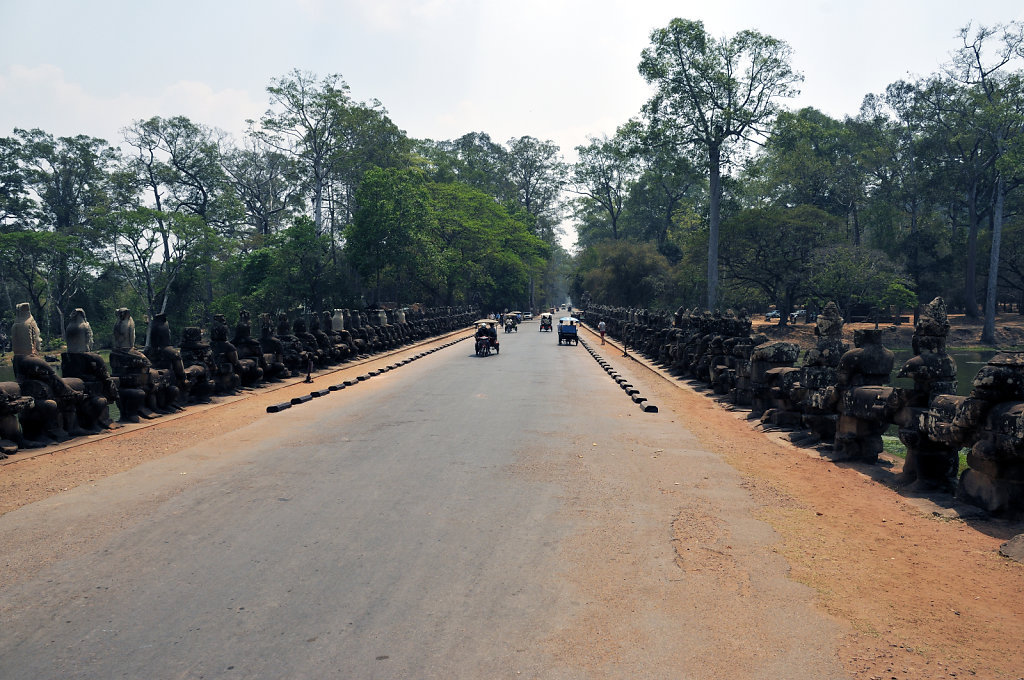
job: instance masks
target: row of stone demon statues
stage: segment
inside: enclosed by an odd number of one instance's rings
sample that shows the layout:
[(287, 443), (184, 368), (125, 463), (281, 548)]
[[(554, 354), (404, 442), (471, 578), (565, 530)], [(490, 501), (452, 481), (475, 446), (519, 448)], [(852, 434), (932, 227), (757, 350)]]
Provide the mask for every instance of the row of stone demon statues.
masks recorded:
[[(956, 361), (945, 352), (949, 327), (944, 300), (936, 297), (920, 314), (913, 337), (914, 356), (904, 364), (896, 376), (912, 380), (913, 387), (900, 388), (889, 385), (895, 355), (881, 344), (881, 330), (855, 330), (852, 350), (843, 340), (843, 320), (835, 304), (830, 303), (818, 317), (815, 332), (817, 345), (806, 352), (802, 365), (798, 365), (799, 345), (773, 340), (762, 334), (751, 337), (751, 322), (745, 315), (678, 310), (675, 314), (592, 306), (582, 316), (590, 324), (605, 320), (608, 332), (675, 374), (707, 383), (723, 401), (749, 408), (765, 425), (794, 430), (790, 438), (799, 445), (832, 444), (831, 458), (875, 463), (882, 450), (882, 434), (893, 425), (908, 451), (900, 483), (919, 489), (956, 487), (957, 497), (997, 515), (1024, 516), (1024, 352), (999, 353), (975, 376), (969, 396), (957, 396)], [(956, 480), (961, 448), (968, 448), (968, 469)]]
[(442, 308), (354, 311), (339, 309), (312, 316), (308, 325), (302, 316), (290, 321), (287, 315), (260, 315), (260, 337), (253, 337), (249, 312), (242, 310), (231, 340), (224, 315), (215, 315), (206, 343), (199, 327), (185, 327), (179, 345), (175, 347), (165, 314), (157, 314), (150, 324), (148, 345), (141, 350), (136, 348), (135, 324), (128, 309), (117, 309), (109, 367), (93, 349), (93, 333), (82, 309), (75, 309), (66, 330), (66, 351), (60, 356), (60, 374), (42, 354), (40, 332), (27, 303), (18, 304), (12, 332), (14, 382), (0, 382), (0, 459), (22, 448), (34, 448), (118, 426), (110, 419), (109, 404), (116, 403), (122, 422), (135, 422), (180, 410), (187, 405), (209, 401), (212, 395), (224, 395), (278, 381), (467, 326), (478, 312), (467, 308)]

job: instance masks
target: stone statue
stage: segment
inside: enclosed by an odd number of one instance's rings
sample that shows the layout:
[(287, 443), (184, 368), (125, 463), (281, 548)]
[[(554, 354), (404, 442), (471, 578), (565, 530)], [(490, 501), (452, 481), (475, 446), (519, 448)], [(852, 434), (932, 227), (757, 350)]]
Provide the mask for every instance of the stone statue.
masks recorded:
[(174, 374), (171, 370), (154, 368), (149, 358), (135, 347), (136, 336), (135, 323), (128, 308), (120, 308), (115, 312), (117, 320), (113, 330), (114, 346), (110, 355), (111, 372), (119, 381), (119, 405), (122, 421), (139, 423), (139, 418), (153, 419), (162, 413), (168, 413), (181, 409), (178, 405), (180, 394)]
[(149, 338), (149, 345), (143, 349), (143, 353), (151, 361), (154, 368), (160, 371), (165, 371), (164, 375), (172, 381), (176, 389), (177, 399), (176, 406), (183, 406), (189, 399), (194, 384), (186, 373), (180, 351), (172, 344), (170, 328), (165, 313), (159, 313), (154, 316), (150, 323)]
[[(245, 309), (239, 311), (239, 320), (235, 328), (235, 334), (231, 344), (235, 347), (241, 371), (240, 374), (241, 384), (248, 387), (255, 386), (263, 380), (266, 369), (266, 361), (259, 341), (251, 336), (251, 320), (250, 313)], [(214, 333), (211, 329), (211, 338)]]
[(64, 441), (70, 436), (77, 436), (91, 433), (79, 426), (77, 418), (77, 405), (86, 398), (84, 393), (74, 389), (58, 375), (56, 371), (41, 356), (41, 337), (38, 327), (31, 313), (29, 303), (19, 303), (16, 308), (16, 319), (12, 329), (13, 366), (16, 379), (24, 396), (31, 396), (34, 400), (33, 408), (23, 416), (22, 425), (29, 423), (35, 440), (35, 432), (58, 441)]
[(211, 396), (217, 387), (213, 379), (216, 369), (209, 344), (202, 342), (202, 330), (197, 327), (187, 327), (183, 330), (180, 348), (181, 360), (190, 386), (189, 397), (192, 402), (203, 403), (209, 402)]
[(241, 385), (243, 369), (235, 346), (228, 339), (228, 329), (225, 316), (221, 314), (215, 314), (210, 331), (210, 346), (213, 368), (213, 376), (217, 393), (236, 393)]
[(263, 313), (260, 318), (261, 324), (261, 334), (259, 342), (263, 355), (266, 368), (265, 377), (271, 381), (279, 381), (290, 376), (291, 372), (284, 360), (284, 346), (280, 339), (274, 334), (274, 323), (270, 314)]
[(64, 379), (76, 378), (82, 381), (84, 393), (88, 396), (78, 407), (80, 422), (85, 429), (106, 428), (116, 427), (109, 415), (109, 403), (117, 401), (118, 389), (116, 381), (111, 378), (105, 362), (100, 355), (92, 351), (93, 334), (83, 309), (77, 307), (72, 313), (65, 332), (67, 351), (62, 354), (62, 372)]
[[(849, 348), (843, 340), (844, 321), (835, 302), (829, 302), (816, 318), (815, 334), (817, 338), (816, 346), (807, 353), (801, 375), (799, 400), (803, 409), (803, 425), (812, 433), (813, 441), (834, 442), (839, 413), (839, 392), (835, 387), (838, 381), (838, 368), (841, 358)], [(798, 443), (811, 443), (809, 440)]]
[(907, 455), (899, 482), (912, 485), (916, 488), (937, 488), (951, 485), (958, 466), (958, 447), (928, 438), (925, 414), (936, 396), (956, 394), (957, 370), (955, 360), (944, 351), (949, 327), (944, 299), (938, 297), (923, 308), (918, 319), (912, 341), (915, 356), (905, 362), (897, 377), (912, 378), (914, 387), (903, 391), (905, 406), (895, 419), (899, 427), (899, 438), (907, 448)]
[(887, 385), (894, 365), (894, 354), (881, 345), (881, 330), (857, 330), (854, 335), (855, 348), (842, 355), (837, 370), (837, 388), (839, 392), (840, 415), (833, 447), (835, 460), (856, 460), (874, 464), (883, 449), (881, 436), (895, 413), (902, 407), (901, 394), (892, 387)]
[(303, 349), (301, 340), (291, 333), (291, 327), (285, 312), (278, 315), (277, 338), (282, 346), (284, 362), (293, 377), (305, 372), (309, 369), (309, 356)]
[(293, 334), (299, 341), (301, 348), (308, 360), (312, 360), (316, 367), (322, 367), (327, 364), (328, 358), (326, 354), (321, 348), (316, 337), (307, 330), (305, 319), (301, 315), (294, 320), (292, 326)]
[(0, 459), (4, 459), (21, 449), (38, 448), (46, 445), (46, 442), (33, 440), (26, 437), (19, 418), (34, 407), (34, 398), (22, 395), (21, 390), (17, 382), (0, 382)]

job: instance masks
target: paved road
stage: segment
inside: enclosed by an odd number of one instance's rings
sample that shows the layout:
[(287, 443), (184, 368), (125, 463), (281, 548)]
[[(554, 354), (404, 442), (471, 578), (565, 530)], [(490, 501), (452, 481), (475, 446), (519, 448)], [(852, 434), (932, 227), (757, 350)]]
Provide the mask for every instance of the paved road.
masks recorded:
[[(42, 545), (51, 554), (46, 567), (0, 585), (0, 678), (346, 678), (839, 677), (834, 660), (835, 627), (810, 608), (808, 592), (785, 579), (785, 565), (770, 555), (771, 532), (750, 517), (750, 502), (734, 473), (677, 429), (669, 413), (642, 414), (581, 347), (558, 347), (554, 336), (527, 322), (517, 334), (501, 334), (501, 355), (476, 359), (467, 340), (387, 374), (115, 477), (69, 491), (0, 517), (0, 543), (13, 570)], [(740, 571), (694, 569), (680, 545), (696, 526), (727, 528)], [(695, 492), (683, 498), (667, 473)]]

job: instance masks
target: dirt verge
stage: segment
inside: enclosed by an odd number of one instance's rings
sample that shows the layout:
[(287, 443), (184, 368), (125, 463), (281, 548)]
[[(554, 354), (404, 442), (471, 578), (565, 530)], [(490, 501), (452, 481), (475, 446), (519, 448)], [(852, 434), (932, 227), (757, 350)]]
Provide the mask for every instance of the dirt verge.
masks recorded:
[[(952, 519), (932, 511), (954, 503), (949, 496), (926, 499), (906, 497), (876, 480), (878, 469), (856, 464), (837, 464), (822, 458), (816, 451), (796, 448), (779, 434), (764, 433), (741, 411), (732, 411), (692, 385), (656, 370), (640, 372), (641, 391), (678, 415), (682, 425), (694, 432), (705, 447), (719, 455), (743, 475), (747, 488), (761, 507), (759, 515), (782, 536), (776, 550), (790, 563), (791, 577), (816, 589), (818, 605), (830, 614), (849, 623), (852, 631), (841, 644), (840, 657), (850, 677), (868, 680), (958, 678), (1024, 678), (1024, 566), (999, 555), (999, 545), (1024, 530), (1021, 524), (988, 519)], [(592, 334), (603, 357), (616, 366), (650, 365), (641, 359), (621, 357), (620, 345), (600, 346), (598, 337)], [(887, 476), (898, 472), (898, 462), (890, 461)]]

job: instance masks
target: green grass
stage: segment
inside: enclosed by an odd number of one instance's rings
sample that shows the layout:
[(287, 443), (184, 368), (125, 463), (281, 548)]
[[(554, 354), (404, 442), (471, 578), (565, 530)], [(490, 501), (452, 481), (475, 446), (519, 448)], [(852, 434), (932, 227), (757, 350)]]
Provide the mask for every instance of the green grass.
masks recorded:
[[(888, 454), (904, 459), (906, 458), (906, 448), (896, 435), (882, 435), (884, 451)], [(962, 472), (967, 469), (967, 458), (968, 448), (961, 448), (958, 455), (959, 461), (957, 475), (958, 478)]]

